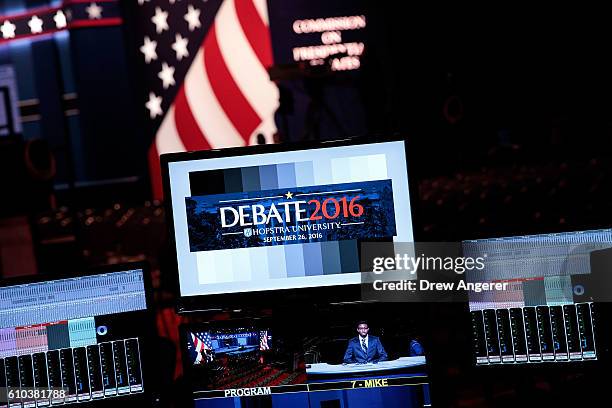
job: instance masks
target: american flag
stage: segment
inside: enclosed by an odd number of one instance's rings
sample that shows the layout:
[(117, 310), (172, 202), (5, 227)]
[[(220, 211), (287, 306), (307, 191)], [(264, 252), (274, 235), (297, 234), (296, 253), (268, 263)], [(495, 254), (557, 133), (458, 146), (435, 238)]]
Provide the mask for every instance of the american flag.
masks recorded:
[(205, 356), (206, 358), (206, 362), (212, 361), (212, 342), (210, 334), (211, 333), (205, 332), (203, 333), (191, 333), (191, 336), (195, 352), (196, 350), (196, 358), (195, 362), (200, 363)]
[(271, 144), (275, 130), (273, 115), (278, 106), (278, 89), (269, 79), (267, 68), (272, 65), (272, 56), (266, 0), (138, 0), (138, 18), (141, 24), (139, 49), (144, 68), (144, 81), (146, 91), (142, 98), (143, 108), (152, 124), (155, 137), (149, 152), (149, 162), (155, 197), (161, 197), (160, 170), (158, 156), (164, 153), (191, 150), (199, 150), (256, 144), (259, 133)]
[(268, 332), (266, 331), (260, 331), (260, 350), (262, 351), (271, 349), (270, 348), (268, 342)]

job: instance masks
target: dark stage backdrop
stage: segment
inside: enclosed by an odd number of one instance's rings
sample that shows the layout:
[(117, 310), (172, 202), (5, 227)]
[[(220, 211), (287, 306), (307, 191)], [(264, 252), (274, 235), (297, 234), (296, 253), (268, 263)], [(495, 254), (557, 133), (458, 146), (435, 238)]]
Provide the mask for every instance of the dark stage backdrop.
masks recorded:
[[(492, 11), (484, 16), (456, 7), (440, 7), (429, 11), (408, 3), (338, 0), (267, 0), (273, 62), (272, 75), (280, 89), (274, 120), (280, 140), (326, 139), (370, 133), (377, 134), (401, 133), (413, 139), (423, 175), (438, 175), (480, 166), (571, 160), (590, 156), (609, 157), (612, 143), (612, 63), (605, 53), (608, 35), (604, 25), (593, 23), (583, 30), (569, 30), (572, 13), (557, 11), (554, 18)], [(16, 73), (22, 134), (23, 139), (44, 138), (57, 158), (56, 187), (61, 189), (74, 180), (78, 185), (119, 180), (146, 180), (149, 176), (147, 155), (159, 123), (152, 125), (143, 97), (151, 87), (144, 73), (142, 21), (152, 27), (150, 20), (156, 6), (136, 1), (103, 1), (99, 18), (86, 13), (89, 3), (73, 3), (73, 18), (84, 23), (52, 34), (25, 36), (20, 39), (0, 38), (0, 65), (11, 64)], [(17, 18), (62, 6), (59, 1), (23, 0), (0, 0), (0, 13), (3, 21)], [(200, 15), (200, 22), (210, 25), (213, 16)], [(143, 17), (137, 11), (150, 6), (150, 15)], [(184, 2), (158, 6), (168, 11)], [(53, 20), (45, 20), (44, 30), (50, 29)], [(151, 80), (162, 83), (155, 70)], [(186, 25), (182, 12), (176, 20)], [(28, 29), (25, 19), (17, 29)], [(203, 41), (203, 31), (192, 41)]]
[[(126, 53), (122, 13), (118, 0), (100, 3), (101, 16), (91, 18), (86, 10), (91, 4), (79, 3), (71, 6), (73, 26), (57, 31), (53, 18), (62, 3), (57, 1), (23, 0), (2, 0), (0, 4), (1, 19), (16, 25), (17, 30), (15, 38), (0, 38), (0, 64), (13, 65), (17, 77), (19, 114), (22, 125), (22, 137), (27, 140), (41, 138), (47, 141), (57, 160), (56, 187), (62, 189), (71, 181), (81, 185), (93, 182), (113, 181), (119, 178), (145, 175), (146, 163), (145, 155), (147, 140), (138, 125), (131, 78)], [(40, 35), (32, 35), (27, 24), (34, 15), (44, 20)]]

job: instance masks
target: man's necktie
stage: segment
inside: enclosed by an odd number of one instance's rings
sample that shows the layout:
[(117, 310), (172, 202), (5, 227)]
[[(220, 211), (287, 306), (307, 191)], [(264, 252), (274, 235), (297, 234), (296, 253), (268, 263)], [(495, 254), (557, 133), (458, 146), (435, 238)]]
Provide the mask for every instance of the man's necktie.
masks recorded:
[(366, 339), (362, 339), (362, 348), (366, 354), (367, 356), (367, 348), (365, 340)]

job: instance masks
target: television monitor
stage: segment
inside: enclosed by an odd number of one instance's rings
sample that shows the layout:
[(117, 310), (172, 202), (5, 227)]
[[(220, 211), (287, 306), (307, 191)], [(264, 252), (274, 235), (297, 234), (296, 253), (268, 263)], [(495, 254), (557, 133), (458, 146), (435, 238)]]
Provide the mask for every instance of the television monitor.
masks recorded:
[(477, 365), (593, 361), (600, 357), (597, 328), (599, 302), (608, 301), (611, 283), (607, 277), (611, 262), (612, 229), (496, 238), (463, 241), (464, 254), (486, 259), (484, 269), (466, 272), (465, 281), (507, 283), (506, 290), (498, 291), (469, 292), (469, 306), (471, 315), (474, 358)]
[(141, 265), (127, 265), (102, 272), (73, 277), (49, 279), (42, 277), (3, 281), (0, 287), (0, 389), (2, 393), (0, 407), (14, 406), (27, 407), (59, 405), (106, 406), (124, 402), (150, 404), (152, 400), (147, 375), (147, 352), (154, 329), (153, 322), (147, 310), (149, 304), (147, 276)]
[(196, 408), (246, 407), (299, 408), (344, 407), (348, 408), (405, 407), (423, 407), (431, 405), (427, 362), (428, 342), (423, 335), (426, 315), (419, 304), (371, 304), (331, 308), (322, 312), (311, 311), (307, 313), (294, 308), (283, 313), (293, 314), (295, 319), (291, 320), (274, 314), (266, 319), (252, 319), (250, 324), (244, 322), (220, 321), (186, 324), (181, 327), (181, 344), (185, 376), (190, 387)]
[(211, 364), (214, 361), (226, 357), (240, 357), (250, 355), (256, 352), (265, 352), (271, 350), (272, 339), (272, 335), (270, 330), (266, 328), (259, 329), (251, 328), (235, 328), (227, 330), (210, 330), (206, 328), (196, 328), (188, 329), (188, 331), (185, 343), (188, 351), (188, 357), (186, 361), (195, 366)]
[(359, 138), (328, 142), (269, 145), (195, 152), (166, 154), (161, 157), (168, 217), (182, 310), (197, 309), (203, 296), (217, 296), (215, 304), (222, 304), (232, 299), (231, 294), (241, 294), (240, 303), (246, 303), (246, 293), (256, 293), (271, 300), (279, 298), (279, 292), (317, 287), (317, 298), (323, 299), (324, 288), (351, 287), (358, 289), (360, 281), (360, 243), (366, 241), (413, 242), (413, 207), (410, 200), (417, 195), (411, 187), (414, 181), (409, 177), (406, 141), (398, 137), (381, 139)]

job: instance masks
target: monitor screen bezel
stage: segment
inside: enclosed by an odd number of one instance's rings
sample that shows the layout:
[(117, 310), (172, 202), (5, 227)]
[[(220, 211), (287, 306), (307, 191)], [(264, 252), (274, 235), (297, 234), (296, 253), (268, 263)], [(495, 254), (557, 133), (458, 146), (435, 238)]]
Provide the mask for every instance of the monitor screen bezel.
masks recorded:
[[(254, 314), (240, 313), (234, 316), (205, 316), (201, 314), (188, 315), (179, 326), (180, 355), (182, 360), (183, 373), (193, 402), (201, 398), (196, 395), (201, 391), (222, 391), (226, 389), (222, 387), (206, 390), (200, 389), (195, 385), (196, 377), (201, 374), (191, 362), (187, 348), (190, 332), (203, 331), (213, 331), (221, 329), (234, 328), (269, 329), (273, 337), (272, 350), (278, 344), (285, 344), (282, 332), (288, 330), (283, 323), (291, 313), (284, 308), (276, 309), (268, 308), (264, 311), (256, 312)], [(427, 379), (430, 399), (434, 405), (439, 397), (431, 387), (435, 382), (432, 364), (432, 357), (437, 351), (433, 349), (432, 327), (436, 323), (427, 317), (431, 314), (431, 303), (384, 303), (377, 303), (378, 308), (399, 308), (398, 316), (404, 316), (409, 310), (423, 312), (422, 322), (421, 343), (427, 350), (425, 354), (426, 360), (424, 368)], [(355, 322), (356, 308), (369, 308), (372, 304), (346, 304), (344, 305), (329, 305), (324, 309), (311, 305), (304, 306), (297, 312), (298, 316), (294, 317), (295, 324), (303, 324), (304, 320), (301, 318), (308, 316), (311, 322), (316, 320), (324, 314), (335, 313), (348, 314), (346, 321)], [(323, 332), (333, 326), (322, 326), (317, 328), (317, 332)], [(356, 334), (349, 328), (347, 340)], [(318, 380), (307, 380), (298, 384), (316, 383)], [(305, 353), (302, 349), (299, 357), (304, 358)], [(316, 391), (298, 391), (303, 393), (318, 392)], [(348, 392), (354, 391), (352, 389), (344, 389)], [(243, 385), (235, 388), (245, 388)], [(413, 305), (418, 309), (413, 309)], [(240, 398), (250, 398), (245, 396)]]
[(391, 136), (366, 136), (326, 141), (311, 141), (280, 144), (271, 144), (190, 152), (168, 153), (160, 156), (165, 209), (168, 232), (168, 252), (170, 260), (164, 273), (171, 275), (175, 286), (175, 295), (177, 299), (177, 309), (178, 313), (222, 309), (234, 307), (255, 307), (263, 299), (270, 305), (309, 303), (350, 302), (359, 301), (361, 297), (361, 288), (359, 284), (270, 290), (220, 294), (213, 294), (189, 296), (181, 296), (180, 287), (174, 223), (169, 174), (169, 164), (175, 162), (251, 155), (360, 145), (393, 142), (404, 142), (407, 169), (413, 236), (416, 242), (421, 233), (417, 207), (418, 199), (418, 178), (414, 169), (414, 153), (411, 148), (409, 139), (399, 135)]
[(144, 390), (140, 393), (122, 395), (79, 403), (83, 406), (110, 407), (117, 404), (131, 404), (140, 402), (152, 405), (159, 397), (160, 390), (156, 389), (155, 384), (157, 380), (155, 376), (156, 369), (154, 356), (155, 342), (157, 335), (154, 310), (154, 296), (149, 264), (145, 262), (130, 262), (97, 266), (80, 270), (76, 272), (61, 271), (56, 273), (28, 275), (5, 278), (0, 279), (0, 287), (8, 287), (77, 278), (138, 270), (142, 270), (146, 305), (146, 309), (140, 310), (146, 320), (143, 325), (143, 329), (139, 334), (145, 342), (139, 342)]
[(236, 326), (236, 322), (244, 322), (243, 328), (249, 328), (255, 330), (259, 330), (265, 328), (274, 333), (274, 328), (272, 324), (272, 320), (264, 317), (257, 319), (248, 318), (229, 320), (219, 320), (182, 322), (178, 327), (180, 344), (179, 347), (179, 352), (182, 362), (183, 374), (189, 383), (192, 384), (192, 377), (196, 374), (193, 365), (189, 359), (187, 348), (187, 344), (189, 340), (189, 334), (198, 331), (207, 331), (211, 332), (230, 326)]
[[(594, 316), (596, 328), (594, 336), (597, 344), (597, 358), (588, 360), (575, 360), (527, 362), (475, 364), (476, 356), (470, 346), (470, 353), (469, 369), (484, 371), (493, 375), (506, 372), (537, 373), (563, 371), (585, 373), (597, 373), (607, 367), (612, 360), (612, 329), (604, 323), (612, 321), (612, 303), (595, 301), (596, 311)], [(478, 241), (488, 241), (500, 239), (519, 239), (527, 237), (548, 237), (553, 235), (594, 232), (610, 229), (609, 225), (604, 225), (597, 228), (591, 227), (580, 229), (559, 227), (544, 229), (539, 232), (530, 231), (521, 233), (516, 231), (512, 234), (495, 234), (483, 236), (483, 234), (462, 239), (460, 243)], [(471, 326), (472, 327), (470, 306), (471, 300), (469, 299), (462, 306), (465, 327), (471, 328), (465, 331), (469, 334), (470, 343), (472, 340)], [(504, 309), (504, 307), (497, 307), (493, 310)]]

